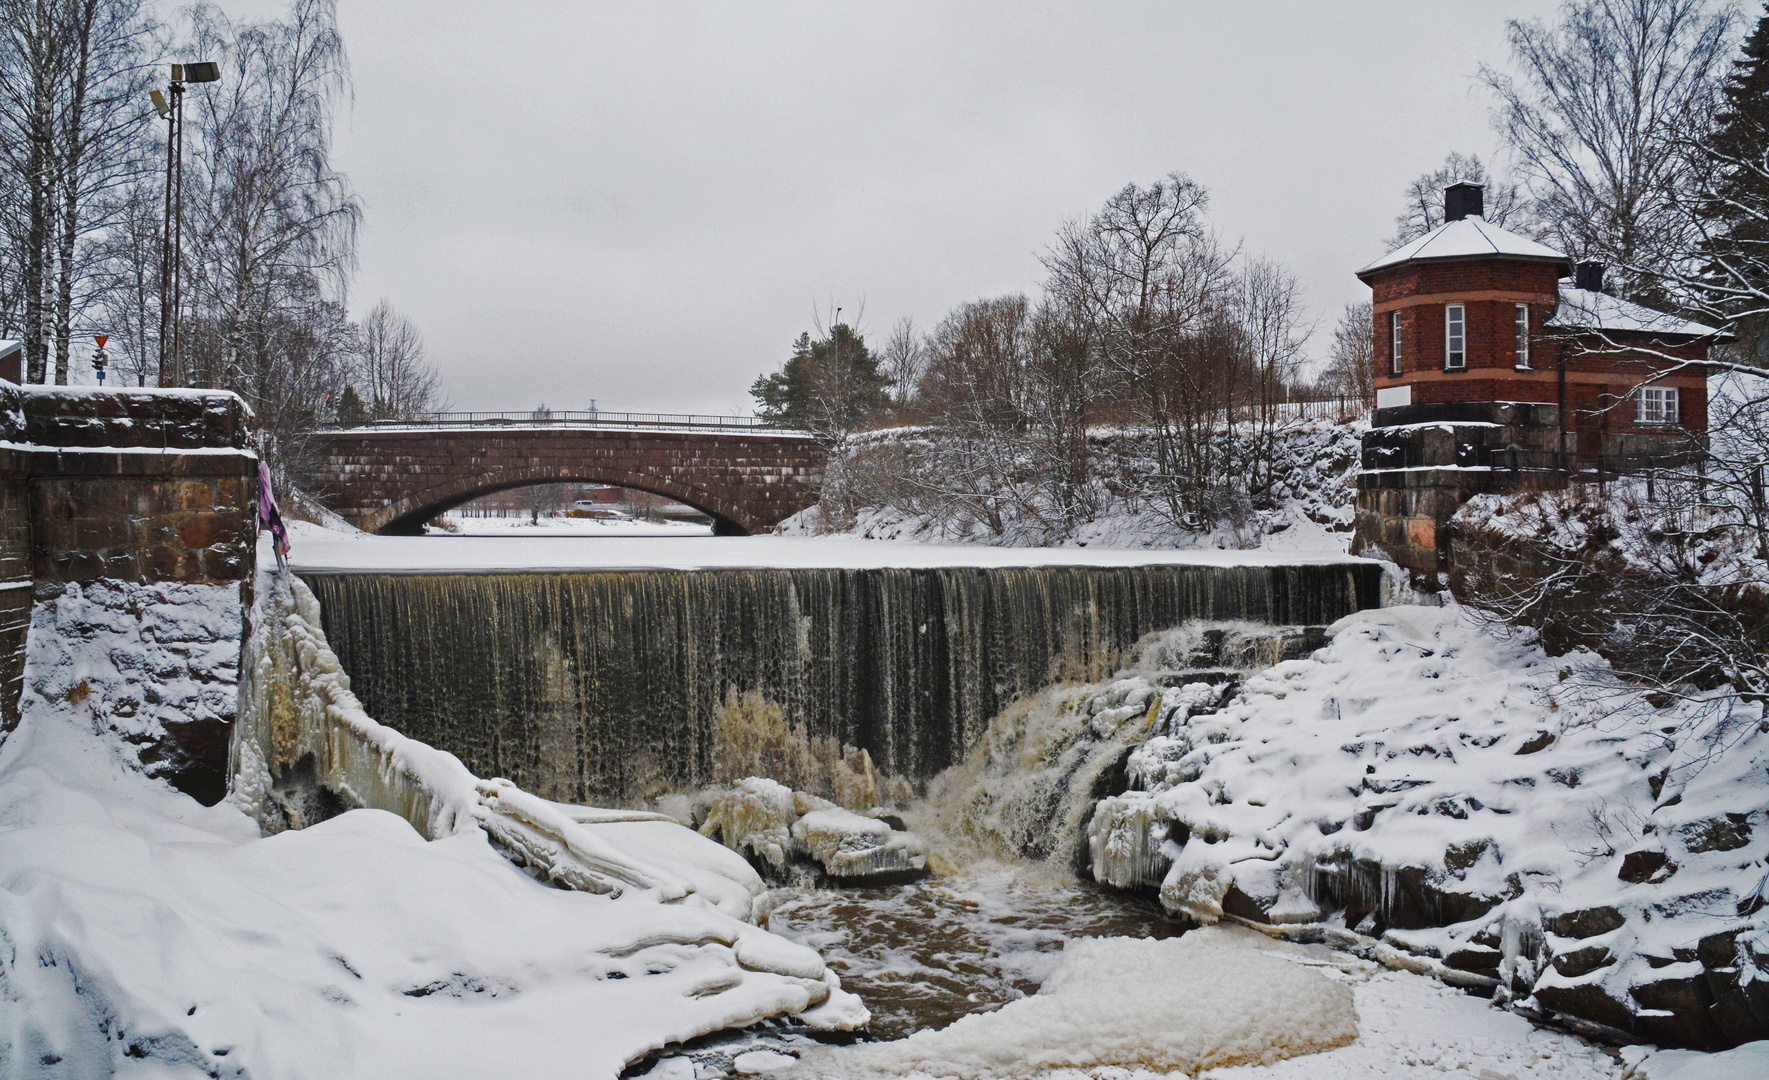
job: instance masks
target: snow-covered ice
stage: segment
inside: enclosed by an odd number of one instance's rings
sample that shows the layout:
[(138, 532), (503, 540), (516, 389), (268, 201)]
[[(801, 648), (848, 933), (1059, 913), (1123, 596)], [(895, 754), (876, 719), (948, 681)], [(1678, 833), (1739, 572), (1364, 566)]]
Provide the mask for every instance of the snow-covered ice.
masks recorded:
[(1254, 550), (1113, 548), (1105, 547), (1026, 549), (960, 544), (885, 542), (842, 536), (807, 537), (789, 536), (714, 537), (696, 536), (596, 537), (572, 535), (534, 536), (441, 536), (401, 537), (341, 533), (300, 522), (291, 523), (291, 567), (300, 572), (428, 572), (506, 570), (690, 569), (779, 567), (792, 568), (917, 568), (1010, 566), (1289, 565), (1299, 561), (1326, 563), (1359, 561), (1338, 551), (1298, 553)]
[(922, 1032), (895, 1042), (811, 1052), (796, 1071), (800, 1075), (843, 1077), (923, 1075), (966, 1079), (1039, 1076), (1053, 1069), (1125, 1066), (1192, 1072), (1226, 1065), (1258, 1064), (1346, 1045), (1357, 1037), (1357, 1020), (1350, 986), (1280, 955), (1285, 949), (1248, 930), (1212, 928), (1169, 939), (1093, 938), (1068, 942), (1060, 965), (1036, 995), (1006, 1004), (999, 1011), (969, 1015), (938, 1031)]
[(573, 518), (562, 516), (547, 516), (535, 521), (528, 517), (484, 517), (449, 514), (445, 516), (450, 532), (436, 535), (516, 537), (567, 536), (604, 539), (617, 537), (666, 536), (674, 537), (711, 536), (712, 526), (676, 521), (650, 521), (631, 518), (607, 519)]

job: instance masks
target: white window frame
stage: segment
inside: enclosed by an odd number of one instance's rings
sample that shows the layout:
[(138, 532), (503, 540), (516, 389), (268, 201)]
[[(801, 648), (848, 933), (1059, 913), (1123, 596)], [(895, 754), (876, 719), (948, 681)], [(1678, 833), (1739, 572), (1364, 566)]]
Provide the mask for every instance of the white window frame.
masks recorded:
[(1467, 333), (1465, 304), (1446, 304), (1445, 313), (1445, 345), (1446, 349), (1444, 366), (1446, 370), (1467, 370)]
[(1680, 393), (1678, 388), (1650, 386), (1641, 388), (1636, 395), (1635, 423), (1644, 426), (1674, 426), (1680, 424)]
[(1516, 353), (1516, 369), (1521, 370), (1532, 370), (1530, 359), (1530, 341), (1529, 308), (1527, 304), (1516, 304), (1515, 309)]
[(1390, 371), (1391, 375), (1398, 376), (1403, 373), (1403, 346), (1402, 342), (1403, 328), (1401, 311), (1393, 311), (1391, 315), (1391, 332), (1390, 336), (1391, 350), (1391, 360)]

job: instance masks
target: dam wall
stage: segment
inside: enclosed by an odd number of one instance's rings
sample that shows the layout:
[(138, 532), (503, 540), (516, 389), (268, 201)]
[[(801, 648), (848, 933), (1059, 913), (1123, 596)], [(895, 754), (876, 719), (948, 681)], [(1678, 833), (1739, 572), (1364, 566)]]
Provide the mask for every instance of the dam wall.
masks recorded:
[(781, 729), (800, 752), (867, 755), (880, 773), (914, 783), (959, 762), (1002, 706), (1054, 682), (1101, 679), (1118, 669), (1140, 637), (1196, 619), (1320, 625), (1379, 603), (1380, 569), (1375, 563), (1275, 566), (1173, 565), (910, 569), (778, 568), (474, 574), (311, 573), (304, 576), (319, 601), (326, 634), (367, 711), (403, 734), (454, 753), (477, 775), (505, 777), (545, 798), (581, 803), (628, 804), (722, 779), (721, 758), (783, 753)]

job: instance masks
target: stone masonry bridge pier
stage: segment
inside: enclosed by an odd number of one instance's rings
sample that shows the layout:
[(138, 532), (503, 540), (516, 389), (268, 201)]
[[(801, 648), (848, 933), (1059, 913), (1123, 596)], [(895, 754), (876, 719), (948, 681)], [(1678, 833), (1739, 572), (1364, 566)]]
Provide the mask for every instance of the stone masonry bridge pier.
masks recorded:
[(326, 462), (327, 482), (318, 495), (327, 506), (358, 527), (376, 533), (413, 532), (431, 518), (473, 498), (502, 490), (545, 483), (604, 483), (655, 493), (684, 503), (710, 515), (719, 534), (740, 535), (764, 530), (816, 502), (826, 456), (822, 446), (807, 434), (764, 427), (751, 418), (657, 414), (560, 412), (539, 418), (523, 414), (455, 413), (417, 424), (382, 424), (314, 433), (314, 443)]

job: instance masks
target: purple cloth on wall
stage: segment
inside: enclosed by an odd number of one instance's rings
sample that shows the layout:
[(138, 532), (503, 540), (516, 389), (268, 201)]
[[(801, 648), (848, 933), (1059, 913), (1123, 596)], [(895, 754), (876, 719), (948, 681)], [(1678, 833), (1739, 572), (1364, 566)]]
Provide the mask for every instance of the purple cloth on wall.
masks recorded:
[(259, 526), (261, 530), (268, 529), (273, 535), (273, 548), (280, 568), (286, 565), (286, 558), (290, 549), (286, 530), (272, 490), (270, 471), (261, 459), (258, 472), (258, 508)]

